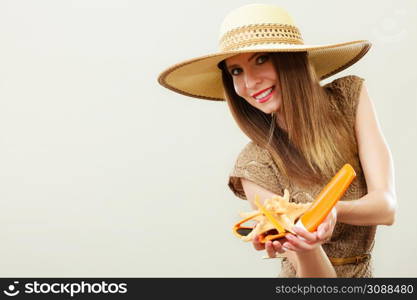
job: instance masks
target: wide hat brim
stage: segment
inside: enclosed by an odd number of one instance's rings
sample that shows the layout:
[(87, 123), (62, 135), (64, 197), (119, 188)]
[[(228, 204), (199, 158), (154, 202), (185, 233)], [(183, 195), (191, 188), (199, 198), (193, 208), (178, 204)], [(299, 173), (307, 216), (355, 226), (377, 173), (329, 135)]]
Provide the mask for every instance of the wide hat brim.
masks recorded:
[(174, 65), (162, 72), (158, 78), (158, 82), (163, 86), (175, 92), (191, 97), (212, 100), (224, 100), (224, 93), (221, 70), (218, 68), (218, 64), (225, 59), (241, 53), (256, 52), (297, 52), (306, 51), (318, 77), (322, 80), (335, 74), (347, 68), (355, 63), (363, 57), (369, 50), (371, 46), (370, 42), (366, 40), (359, 40), (344, 43), (323, 45), (264, 44), (250, 46), (237, 50), (225, 51), (190, 59)]

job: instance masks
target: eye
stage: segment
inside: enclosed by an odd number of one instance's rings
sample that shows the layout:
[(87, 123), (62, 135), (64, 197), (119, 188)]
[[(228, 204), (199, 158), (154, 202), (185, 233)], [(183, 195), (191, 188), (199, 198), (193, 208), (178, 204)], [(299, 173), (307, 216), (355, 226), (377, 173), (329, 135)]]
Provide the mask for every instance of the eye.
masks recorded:
[(262, 64), (269, 59), (269, 56), (266, 54), (265, 54), (258, 56), (256, 59), (256, 63), (258, 64)]
[(236, 76), (240, 74), (242, 71), (242, 69), (240, 68), (233, 68), (230, 70), (230, 74), (233, 76)]

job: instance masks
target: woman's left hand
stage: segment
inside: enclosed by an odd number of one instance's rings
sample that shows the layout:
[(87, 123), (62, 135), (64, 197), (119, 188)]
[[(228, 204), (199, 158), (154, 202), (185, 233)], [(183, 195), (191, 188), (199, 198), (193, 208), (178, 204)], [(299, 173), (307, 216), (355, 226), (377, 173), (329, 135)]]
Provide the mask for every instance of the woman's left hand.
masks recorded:
[(290, 233), (285, 236), (287, 240), (283, 245), (283, 247), (291, 251), (301, 253), (312, 250), (319, 246), (326, 241), (331, 238), (337, 219), (337, 212), (335, 207), (334, 207), (323, 222), (319, 226), (315, 232), (309, 232), (300, 228), (293, 227), (293, 231), (297, 234), (295, 235)]

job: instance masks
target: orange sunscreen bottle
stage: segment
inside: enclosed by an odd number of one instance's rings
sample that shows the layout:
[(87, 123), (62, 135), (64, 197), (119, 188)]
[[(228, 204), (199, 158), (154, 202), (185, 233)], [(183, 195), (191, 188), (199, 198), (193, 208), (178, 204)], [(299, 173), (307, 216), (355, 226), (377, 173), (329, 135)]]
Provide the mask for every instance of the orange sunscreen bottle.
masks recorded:
[(356, 176), (356, 173), (350, 164), (345, 164), (323, 189), (312, 204), (308, 211), (303, 214), (295, 225), (296, 227), (300, 227), (310, 232), (314, 232), (327, 216), (328, 214), (336, 204), (338, 200), (342, 197), (353, 180)]

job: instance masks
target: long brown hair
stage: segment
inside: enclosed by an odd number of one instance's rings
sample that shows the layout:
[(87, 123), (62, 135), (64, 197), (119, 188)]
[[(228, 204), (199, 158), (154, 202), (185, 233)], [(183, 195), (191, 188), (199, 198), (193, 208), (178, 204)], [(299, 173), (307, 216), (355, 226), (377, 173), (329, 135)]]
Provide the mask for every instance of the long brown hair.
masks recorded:
[(268, 150), (280, 172), (291, 180), (305, 186), (312, 184), (322, 184), (330, 178), (346, 163), (350, 163), (356, 169), (355, 156), (357, 152), (357, 146), (353, 127), (345, 119), (338, 116), (332, 111), (330, 95), (320, 84), (314, 69), (309, 61), (307, 52), (283, 52), (269, 54), (275, 68), (279, 76), (282, 98), (281, 106), (283, 119), (287, 131), (275, 125), (276, 121), (274, 115), (266, 114), (253, 106), (236, 94), (233, 84), (233, 78), (226, 69), (224, 60), (220, 65), (227, 102), (234, 118), (241, 130), (256, 144)]

